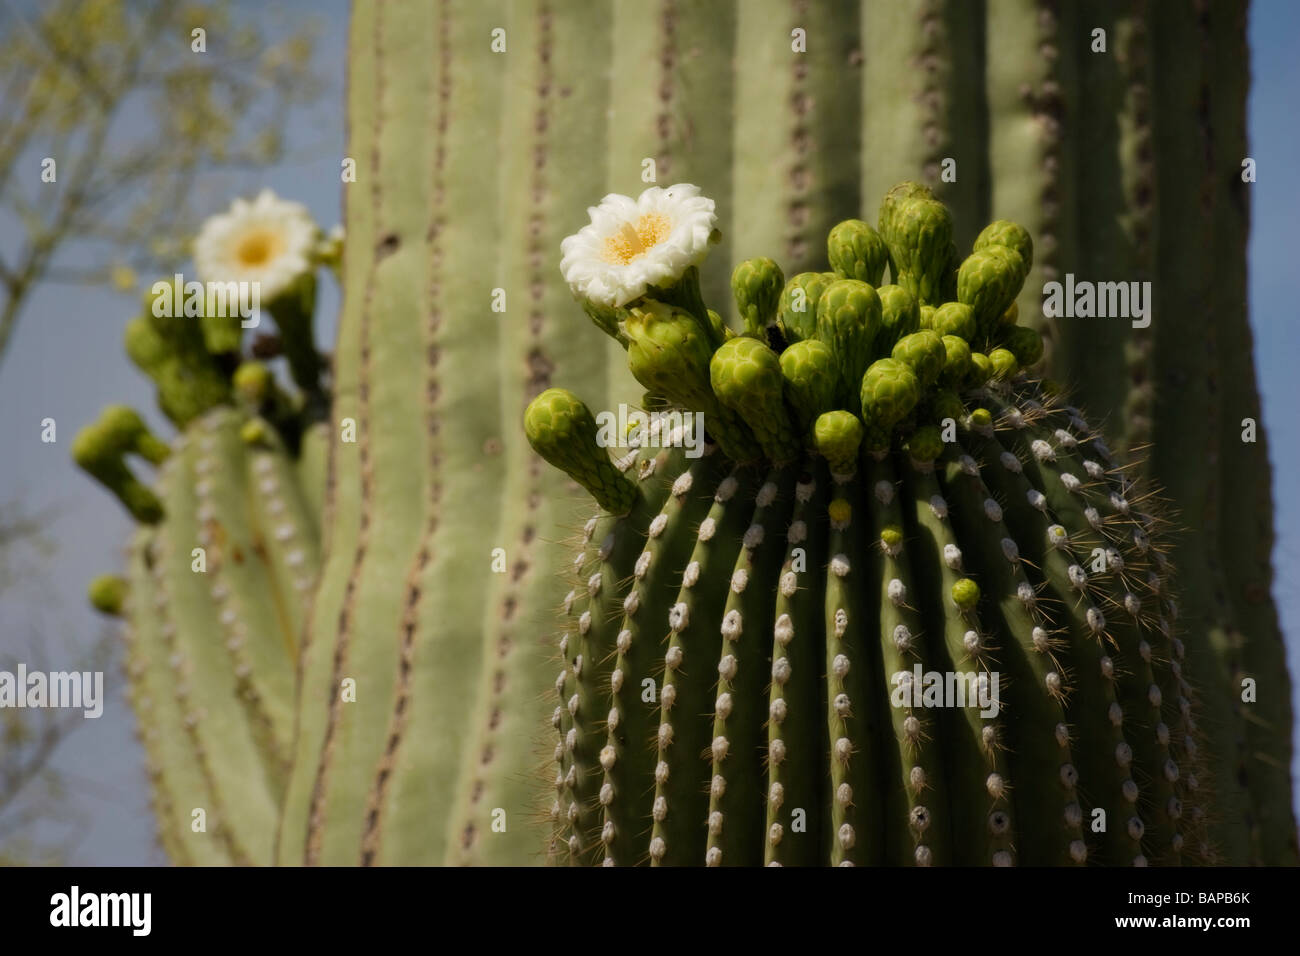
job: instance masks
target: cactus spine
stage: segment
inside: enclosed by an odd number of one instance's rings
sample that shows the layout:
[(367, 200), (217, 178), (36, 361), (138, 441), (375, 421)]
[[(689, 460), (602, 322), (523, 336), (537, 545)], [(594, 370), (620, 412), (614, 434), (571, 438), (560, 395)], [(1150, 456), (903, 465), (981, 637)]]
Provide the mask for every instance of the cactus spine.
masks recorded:
[[(527, 401), (562, 380), (601, 409), (642, 401), (621, 344), (585, 335), (554, 269), (557, 246), (601, 187), (633, 194), (649, 157), (659, 181), (703, 184), (728, 227), (701, 282), (708, 302), (724, 302), (733, 266), (770, 254), (790, 280), (823, 267), (823, 237), (854, 212), (875, 223), (874, 200), (900, 179), (923, 179), (953, 211), (954, 243), (969, 250), (979, 224), (1006, 215), (1038, 238), (1037, 256), (1017, 301), (1022, 322), (1048, 339), (1048, 368), (1104, 426), (1117, 453), (1157, 442), (1144, 467), (1194, 531), (1171, 539), (1186, 604), (1181, 620), (1190, 656), (1221, 661), (1201, 689), (1215, 792), (1211, 842), (1232, 862), (1296, 862), (1289, 782), (1291, 716), (1280, 635), (1272, 606), (1266, 444), (1240, 444), (1236, 423), (1259, 414), (1243, 307), (1248, 204), (1236, 165), (1244, 151), (1244, 3), (1106, 3), (1089, 6), (1089, 19), (1052, 0), (803, 3), (796, 0), (663, 0), (648, 4), (594, 4), (565, 0), (387, 5), (358, 0), (353, 10), (348, 71), (349, 148), (359, 179), (347, 187), (346, 298), (333, 360), (332, 412), (286, 460), (319, 530), (323, 567), (298, 644), (292, 757), (275, 857), (284, 862), (530, 862), (541, 843), (526, 822), (549, 807), (530, 786), (541, 692), (556, 674), (537, 640), (551, 625), (553, 579), (568, 563), (555, 541), (574, 523), (570, 484), (538, 467), (516, 422)], [(1157, 295), (1152, 329), (1136, 330), (1121, 320), (1044, 320), (1041, 285), (1068, 272), (1103, 280), (1152, 279)], [(173, 726), (174, 699), (161, 632), (141, 616), (155, 589), (140, 541), (164, 535), (168, 519), (142, 529), (132, 552), (131, 641), (147, 671), (133, 678), (143, 730)], [(150, 761), (182, 780), (202, 780), (191, 740), (163, 739)], [(188, 828), (165, 839), (176, 859), (203, 859)], [(206, 377), (202, 408), (235, 400), (227, 381)], [(235, 696), (211, 695), (209, 719), (248, 712)], [(1234, 705), (1244, 675), (1259, 680), (1259, 705)], [(1199, 466), (1211, 430), (1222, 437), (1216, 464)], [(334, 703), (347, 676), (361, 687), (356, 703)], [(1093, 26), (1107, 29), (1108, 54), (1089, 51)], [(691, 558), (680, 542), (665, 583)], [(496, 546), (505, 549), (506, 574), (489, 572)], [(176, 821), (201, 800), (175, 795)], [(688, 523), (706, 518), (695, 500), (682, 503)], [(356, 444), (339, 440), (347, 418), (357, 424)], [(493, 289), (505, 291), (506, 312), (491, 312)], [(495, 28), (505, 30), (506, 53), (490, 49)], [(805, 30), (805, 53), (791, 50), (793, 29)], [(492, 830), (495, 808), (506, 810), (507, 832)], [(272, 859), (258, 835), (250, 859)], [(941, 178), (946, 158), (956, 159), (955, 180)], [(1216, 277), (1195, 293), (1186, 276)], [(702, 488), (726, 476), (698, 474)]]

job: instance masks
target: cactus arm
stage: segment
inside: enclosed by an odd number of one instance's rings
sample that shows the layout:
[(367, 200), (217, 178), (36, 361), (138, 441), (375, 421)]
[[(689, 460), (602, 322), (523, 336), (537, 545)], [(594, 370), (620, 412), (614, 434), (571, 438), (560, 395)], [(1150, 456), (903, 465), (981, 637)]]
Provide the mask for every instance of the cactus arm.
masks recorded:
[(1099, 464), (1078, 454), (1079, 445), (1061, 441), (1057, 449), (1058, 462), (1082, 482), (1073, 493), (1077, 501), (1076, 508), (1092, 508), (1098, 519), (1087, 522), (1099, 531), (1108, 558), (1105, 573), (1090, 573), (1090, 579), (1103, 595), (1107, 639), (1118, 654), (1116, 693), (1123, 712), (1125, 737), (1132, 747), (1134, 765), (1147, 769), (1147, 780), (1140, 782), (1145, 808), (1146, 843), (1160, 863), (1178, 864), (1183, 846), (1178, 817), (1175, 784), (1193, 765), (1175, 762), (1163, 705), (1166, 695), (1174, 702), (1181, 693), (1180, 680), (1156, 654), (1163, 642), (1157, 628), (1158, 593), (1150, 590), (1147, 574), (1155, 571), (1147, 555), (1135, 541), (1135, 534), (1145, 535), (1143, 514), (1126, 514), (1114, 505), (1109, 494), (1116, 487), (1105, 479), (1089, 481), (1087, 463)]
[(715, 666), (708, 650), (723, 619), (728, 592), (706, 586), (709, 581), (729, 573), (739, 555), (758, 476), (750, 469), (736, 469), (718, 484), (708, 516), (701, 522), (677, 597), (665, 622), (670, 627), (660, 694), (661, 721), (658, 730), (652, 829), (649, 849), (652, 865), (699, 865), (704, 851), (701, 826), (707, 820), (709, 793), (699, 790), (700, 755), (709, 749)]
[(754, 780), (763, 778), (761, 756), (764, 741), (763, 692), (771, 679), (767, 658), (767, 627), (773, 619), (775, 593), (758, 582), (770, 581), (778, 569), (784, 545), (780, 531), (787, 526), (793, 501), (794, 467), (773, 468), (757, 493), (756, 504), (733, 570), (721, 627), (721, 649), (717, 666), (717, 695), (713, 711), (711, 783), (707, 822), (706, 865), (757, 865), (763, 852), (765, 811), (750, 789)]
[(1287, 667), (1287, 650), (1272, 601), (1273, 501), (1277, 495), (1270, 488), (1269, 444), (1261, 426), (1256, 443), (1241, 442), (1241, 421), (1249, 416), (1262, 426), (1247, 305), (1246, 245), (1249, 231), (1250, 186), (1241, 181), (1241, 159), (1249, 154), (1245, 125), (1249, 64), (1246, 33), (1246, 4), (1209, 9), (1214, 63), (1210, 108), (1215, 130), (1217, 179), (1231, 187), (1218, 195), (1213, 228), (1214, 243), (1217, 382), (1222, 403), (1219, 469), (1219, 524), (1224, 530), (1218, 546), (1234, 621), (1242, 634), (1241, 675), (1258, 681), (1257, 702), (1245, 708), (1245, 774), (1252, 801), (1251, 831), (1255, 863), (1296, 866), (1300, 861), (1295, 814), (1290, 799), (1293, 714)]
[[(610, 713), (617, 711), (618, 719), (608, 721), (607, 747), (613, 748), (614, 766), (605, 770), (600, 802), (604, 810), (602, 828), (613, 827), (605, 844), (605, 859), (616, 865), (645, 861), (650, 795), (641, 791), (640, 781), (653, 780), (656, 752), (644, 743), (654, 738), (659, 707), (644, 702), (642, 680), (652, 673), (661, 635), (677, 592), (669, 583), (688, 562), (695, 543), (694, 530), (708, 513), (711, 493), (723, 475), (724, 459), (715, 451), (693, 462), (671, 481), (671, 494), (650, 526), (651, 533), (635, 566), (632, 586), (622, 602), (623, 612), (616, 642), (616, 657), (610, 683), (611, 692)], [(671, 477), (664, 474), (654, 479), (665, 483)]]
[[(774, 254), (789, 276), (824, 262), (824, 236), (841, 216), (836, 212), (856, 208), (860, 202), (856, 165), (861, 133), (854, 118), (859, 110), (860, 92), (855, 83), (844, 82), (844, 70), (856, 43), (856, 12), (847, 4), (810, 4), (794, 7), (784, 0), (745, 0), (736, 4), (735, 106), (731, 216), (735, 226), (731, 249), (734, 262), (759, 254)], [(791, 31), (797, 27), (806, 31), (806, 53), (793, 53)], [(755, 196), (768, 197), (762, 202), (752, 201)]]
[(1218, 486), (1218, 469), (1187, 468), (1188, 454), (1222, 460), (1220, 402), (1222, 387), (1211, 355), (1242, 346), (1216, 342), (1216, 326), (1223, 320), (1210, 312), (1219, 263), (1214, 259), (1215, 182), (1207, 114), (1204, 123), (1181, 126), (1171, 122), (1172, 110), (1198, 111), (1212, 101), (1211, 91), (1219, 81), (1208, 54), (1212, 29), (1207, 15), (1181, 19), (1173, 29), (1155, 31), (1152, 36), (1152, 98), (1164, 105), (1153, 116), (1156, 141), (1172, 155), (1194, 156), (1196, 162), (1156, 164), (1156, 191), (1160, 199), (1155, 273), (1162, 291), (1150, 328), (1156, 364), (1149, 469), (1179, 509), (1181, 530), (1171, 557), (1177, 567), (1188, 655), (1202, 662), (1198, 677), (1206, 690), (1201, 720), (1213, 758), (1210, 783), (1217, 793), (1214, 841), (1227, 859), (1254, 860), (1249, 831), (1250, 799), (1241, 782), (1244, 732), (1236, 643), (1225, 622), (1229, 610), (1221, 600), (1225, 590), (1220, 560), (1219, 495), (1238, 491)]
[[(899, 180), (917, 179), (934, 188), (941, 199), (953, 208), (955, 219), (966, 226), (967, 234), (958, 236), (959, 247), (966, 248), (973, 235), (971, 224), (988, 220), (987, 193), (990, 177), (987, 149), (987, 107), (979, 90), (965, 78), (985, 73), (984, 24), (976, 22), (983, 8), (975, 5), (931, 0), (910, 4), (880, 3), (862, 0), (860, 7), (862, 144), (860, 176), (863, 200), (884, 195)], [(945, 158), (956, 159), (956, 182), (940, 181), (940, 163)], [(986, 41), (994, 59), (997, 46), (991, 33)], [(921, 66), (900, 68), (899, 62)], [(875, 209), (863, 209), (873, 217)]]
[(357, 446), (340, 442), (342, 421), (349, 418), (360, 426), (361, 319), (369, 292), (364, 278), (380, 237), (373, 192), (377, 187), (374, 150), (380, 119), (376, 66), (377, 50), (374, 37), (376, 5), (361, 2), (351, 10), (347, 88), (349, 149), (358, 166), (358, 181), (343, 188), (347, 237), (343, 252), (343, 272), (347, 277), (334, 349), (333, 400), (326, 433), (321, 436), (328, 450), (321, 527), (322, 564), (317, 593), (310, 612), (299, 660), (299, 694), (294, 769), (286, 795), (277, 848), (277, 862), (296, 865), (307, 860), (307, 833), (316, 809), (318, 772), (333, 713), (340, 704), (340, 680), (346, 675), (347, 655), (337, 644), (333, 630), (338, 621), (350, 568), (349, 544), (355, 544), (361, 521), (361, 497), (354, 493), (362, 478)]
[[(791, 521), (785, 535), (786, 553), (778, 581), (773, 627), (772, 676), (768, 692), (766, 823), (764, 838), (766, 865), (814, 865), (820, 860), (822, 820), (827, 799), (821, 779), (819, 749), (809, 743), (819, 740), (821, 663), (817, 653), (823, 639), (823, 613), (817, 599), (825, 570), (814, 556), (824, 553), (826, 525), (816, 517), (823, 514), (828, 503), (829, 478), (824, 468), (800, 477), (795, 486)], [(793, 828), (795, 811), (805, 814), (804, 828), (800, 833)]]
[(263, 756), (266, 726), (251, 701), (236, 711), (240, 718), (231, 722), (226, 701), (239, 700), (242, 680), (227, 644), (229, 636), (221, 619), (222, 611), (211, 590), (218, 584), (207, 574), (191, 571), (191, 549), (199, 545), (203, 531), (198, 516), (199, 497), (195, 490), (199, 477), (194, 468), (202, 453), (197, 438), (187, 438), (161, 475), (163, 500), (170, 519), (159, 535), (153, 557), (157, 609), (172, 625), (164, 628), (164, 637), (174, 675), (173, 689), (209, 792), (208, 827), (223, 840), (233, 860), (241, 864), (270, 861), (278, 804)]
[(184, 715), (174, 691), (175, 677), (167, 663), (171, 655), (162, 633), (170, 620), (141, 597), (152, 592), (154, 573), (148, 557), (158, 532), (146, 527), (136, 532), (129, 551), (129, 577), (133, 588), (124, 605), (127, 619), (125, 666), (130, 683), (130, 700), (135, 711), (153, 793), (152, 808), (157, 820), (160, 841), (171, 859), (180, 864), (222, 865), (231, 862), (230, 853), (214, 833), (193, 833), (190, 814), (195, 807), (211, 807), (207, 782), (183, 725)]
[(892, 463), (867, 455), (863, 456), (865, 491), (870, 497), (875, 567), (872, 572), (880, 580), (879, 635), (883, 666), (883, 693), (890, 702), (889, 712), (898, 750), (896, 766), (898, 784), (891, 788), (888, 832), (889, 860), (900, 865), (938, 866), (950, 862), (952, 821), (947, 812), (949, 792), (940, 734), (933, 715), (906, 698), (903, 706), (894, 706), (895, 675), (912, 674), (919, 663), (923, 673), (938, 667), (918, 611), (909, 601), (896, 602), (891, 596), (891, 584), (897, 581), (910, 591), (912, 575), (900, 498)]
[(869, 689), (880, 685), (870, 639), (872, 599), (861, 582), (870, 568), (856, 529), (869, 523), (861, 501), (859, 478), (842, 476), (830, 493), (832, 499), (827, 507), (831, 528), (827, 539), (824, 608), (827, 738), (829, 746), (830, 785), (829, 858), (831, 865), (853, 866), (879, 857), (883, 846), (885, 807), (878, 788), (887, 752), (878, 742), (878, 715)]
[[(1077, 61), (1079, 83), (1086, 94), (1077, 96), (1073, 123), (1075, 142), (1087, 144), (1087, 161), (1078, 162), (1072, 201), (1078, 232), (1077, 258), (1060, 260), (1060, 269), (1097, 280), (1125, 281), (1150, 279), (1149, 241), (1150, 169), (1143, 169), (1143, 156), (1153, 153), (1149, 127), (1143, 131), (1140, 124), (1153, 109), (1135, 88), (1147, 85), (1142, 19), (1150, 14), (1145, 1), (1127, 5), (1099, 5), (1088, 11), (1082, 35), (1097, 27), (1106, 30), (1107, 53), (1082, 52)], [(1071, 397), (1078, 405), (1099, 414), (1115, 410), (1107, 423), (1117, 448), (1131, 448), (1128, 409), (1117, 408), (1116, 398), (1130, 391), (1133, 371), (1128, 365), (1151, 336), (1152, 330), (1133, 330), (1125, 319), (1066, 318), (1060, 321), (1060, 354), (1069, 356)], [(1086, 51), (1079, 39), (1072, 44)], [(1145, 134), (1145, 146), (1136, 141)]]
[(1050, 625), (1040, 610), (1022, 599), (1033, 592), (1016, 545), (1017, 561), (1010, 560), (1003, 542), (1017, 543), (1003, 520), (991, 522), (982, 505), (987, 500), (1011, 501), (1011, 490), (1001, 476), (1020, 468), (1019, 460), (996, 443), (977, 439), (967, 447), (987, 458), (983, 467), (972, 476), (959, 459), (950, 457), (941, 475), (944, 503), (953, 502), (948, 511), (972, 564), (981, 569), (985, 592), (991, 596), (985, 622), (1006, 638), (995, 651), (1005, 686), (1024, 689), (1016, 698), (1015, 719), (1005, 723), (1016, 817), (1025, 837), (1017, 851), (1022, 865), (1082, 865), (1087, 858), (1076, 778), (1061, 772), (1064, 768), (1077, 766), (1071, 751), (1066, 715), (1060, 699), (1047, 691), (1047, 676), (1061, 666), (1043, 628)]
[(625, 607), (623, 590), (646, 544), (639, 533), (660, 513), (672, 487), (666, 477), (680, 474), (684, 469), (682, 452), (676, 448), (643, 457), (633, 467), (642, 473), (637, 503), (625, 521), (604, 519), (597, 523), (592, 539), (597, 545), (596, 562), (585, 561), (574, 567), (576, 600), (569, 604), (569, 619), (566, 626), (568, 667), (574, 677), (575, 693), (565, 702), (573, 721), (572, 737), (566, 734), (564, 748), (571, 753), (575, 781), (567, 786), (569, 802), (578, 812), (572, 823), (577, 845), (571, 844), (571, 854), (583, 863), (593, 863), (603, 855), (605, 806), (599, 801), (609, 755), (607, 750), (611, 705), (611, 676), (615, 665), (622, 618), (617, 612)]
[[(289, 745), (292, 727), (293, 675), (291, 664), (297, 639), (290, 608), (299, 604), (306, 587), (295, 590), (290, 582), (275, 578), (266, 552), (279, 545), (312, 547), (290, 514), (270, 515), (271, 521), (262, 527), (273, 540), (267, 541), (254, 528), (249, 519), (254, 508), (249, 497), (284, 502), (286, 490), (269, 470), (249, 488), (250, 467), (240, 432), (241, 416), (225, 408), (206, 413), (191, 436), (197, 452), (188, 460), (193, 473), (197, 543), (206, 548), (206, 575), (190, 574), (206, 581), (222, 632), (222, 642), (236, 678), (237, 696), (244, 708), (272, 794), (278, 805), (288, 772)], [(187, 552), (181, 548), (177, 558), (184, 563)]]
[(1050, 5), (1034, 0), (1011, 0), (986, 6), (985, 34), (991, 44), (986, 63), (989, 169), (998, 171), (991, 183), (990, 215), (1022, 223), (1037, 240), (1040, 251), (1017, 299), (1021, 313), (1045, 335), (1049, 358), (1059, 346), (1062, 332), (1057, 321), (1043, 318), (1041, 297), (1044, 282), (1059, 278), (1078, 261), (1076, 210), (1059, 197), (1074, 195), (1076, 186), (1075, 164), (1083, 145), (1066, 119), (1078, 110), (1077, 58), (1088, 55), (1076, 10), (1070, 5)]
[(1078, 771), (1090, 798), (1107, 812), (1107, 827), (1098, 854), (1110, 864), (1128, 865), (1142, 857), (1140, 827), (1136, 833), (1127, 823), (1136, 817), (1138, 792), (1127, 765), (1118, 758), (1122, 748), (1129, 748), (1121, 725), (1112, 720), (1119, 705), (1115, 697), (1113, 664), (1097, 628), (1104, 630), (1104, 620), (1096, 617), (1098, 609), (1076, 583), (1076, 576), (1090, 555), (1079, 542), (1068, 537), (1063, 541), (1055, 530), (1062, 527), (1048, 502), (1055, 501), (1068, 509), (1070, 501), (1049, 461), (1039, 461), (1031, 442), (1048, 442), (1053, 433), (1039, 429), (1035, 437), (1017, 429), (1008, 434), (1011, 444), (1005, 447), (1022, 460), (1022, 473), (1007, 476), (1013, 488), (1010, 500), (1018, 504), (1033, 495), (1043, 495), (1042, 509), (1017, 507), (1003, 510), (1023, 555), (1040, 570), (1041, 579), (1034, 582), (1041, 603), (1055, 627), (1048, 633), (1060, 636), (1072, 662), (1073, 673), (1061, 677), (1072, 736), (1090, 745), (1076, 750), (1080, 760)]
[[(990, 631), (980, 624), (978, 606), (980, 590), (975, 589), (948, 516), (930, 507), (933, 499), (941, 494), (932, 463), (913, 463), (905, 472), (900, 494), (908, 499), (903, 513), (911, 541), (907, 546), (916, 580), (909, 599), (919, 607), (929, 649), (944, 671), (988, 673), (999, 666), (991, 660), (1001, 649), (986, 647)], [(956, 857), (956, 863), (970, 865), (1011, 865), (1015, 858), (1017, 828), (1011, 797), (1016, 785), (1007, 765), (1007, 732), (1001, 712), (987, 718), (968, 701), (965, 707), (940, 713), (938, 736), (945, 741), (948, 773), (946, 781), (950, 791), (969, 794), (966, 799), (954, 800), (950, 810), (952, 831), (963, 835), (963, 849), (969, 858)]]

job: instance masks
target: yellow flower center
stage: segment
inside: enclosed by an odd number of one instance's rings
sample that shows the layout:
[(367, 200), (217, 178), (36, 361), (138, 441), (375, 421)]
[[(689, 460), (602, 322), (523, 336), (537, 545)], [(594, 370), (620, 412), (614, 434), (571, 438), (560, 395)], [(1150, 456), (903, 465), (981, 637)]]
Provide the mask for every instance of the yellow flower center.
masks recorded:
[(603, 257), (608, 263), (626, 265), (643, 255), (667, 236), (671, 230), (671, 224), (667, 216), (660, 213), (645, 213), (634, 224), (624, 222), (617, 233), (605, 239)]
[(240, 238), (235, 250), (236, 258), (242, 267), (251, 268), (264, 266), (273, 259), (282, 251), (284, 243), (279, 233), (267, 227), (249, 232)]

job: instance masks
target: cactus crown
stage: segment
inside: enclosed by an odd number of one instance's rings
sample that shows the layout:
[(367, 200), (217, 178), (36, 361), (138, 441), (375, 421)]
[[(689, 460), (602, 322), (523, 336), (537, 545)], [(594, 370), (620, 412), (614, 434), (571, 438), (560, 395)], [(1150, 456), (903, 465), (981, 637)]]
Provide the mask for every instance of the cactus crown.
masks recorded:
[[(551, 855), (556, 862), (617, 864), (1110, 863), (1178, 862), (1212, 857), (1198, 800), (1206, 784), (1157, 517), (1083, 417), (1026, 373), (1044, 354), (1038, 332), (1019, 324), (1014, 303), (1034, 255), (1027, 230), (1003, 220), (987, 226), (964, 261), (953, 246), (951, 215), (924, 185), (903, 182), (885, 196), (877, 230), (857, 219), (836, 225), (828, 239), (829, 272), (796, 274), (776, 292), (780, 268), (769, 258), (741, 264), (731, 281), (744, 332), (718, 334), (710, 313), (642, 298), (596, 324), (627, 346), (631, 371), (649, 391), (647, 405), (701, 412), (713, 444), (696, 460), (653, 433), (615, 465), (625, 477), (617, 503), (586, 523), (560, 641)], [(590, 435), (565, 437), (544, 427), (556, 398), (545, 392), (526, 415), (532, 447), (604, 500), (610, 456)], [(565, 428), (593, 419), (575, 410)]]

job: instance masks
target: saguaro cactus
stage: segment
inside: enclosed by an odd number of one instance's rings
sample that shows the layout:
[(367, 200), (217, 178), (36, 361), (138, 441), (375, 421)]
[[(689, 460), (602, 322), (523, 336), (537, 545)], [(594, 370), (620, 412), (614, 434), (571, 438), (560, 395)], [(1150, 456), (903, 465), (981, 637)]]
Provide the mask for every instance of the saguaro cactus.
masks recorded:
[[(1291, 717), (1282, 646), (1272, 606), (1266, 446), (1239, 442), (1239, 420), (1258, 417), (1244, 297), (1244, 246), (1250, 204), (1238, 171), (1244, 148), (1244, 3), (1108, 2), (1081, 7), (1044, 0), (807, 3), (799, 0), (667, 0), (638, 4), (546, 0), (381, 4), (360, 0), (353, 7), (348, 72), (349, 146), (358, 176), (346, 185), (345, 299), (328, 392), (300, 384), (303, 402), (260, 407), (270, 442), (243, 450), (288, 471), (319, 532), (321, 569), (297, 640), (275, 666), (298, 678), (289, 731), (292, 771), (269, 775), (260, 816), (243, 857), (291, 862), (529, 862), (543, 858), (549, 797), (531, 770), (546, 761), (544, 694), (557, 669), (542, 638), (554, 628), (553, 581), (570, 559), (556, 541), (583, 524), (570, 481), (538, 463), (518, 422), (526, 404), (557, 381), (572, 384), (597, 411), (643, 401), (620, 340), (594, 341), (557, 272), (561, 243), (602, 188), (633, 194), (650, 181), (698, 183), (715, 200), (724, 229), (699, 280), (704, 301), (724, 302), (735, 265), (752, 263), (736, 315), (704, 315), (711, 336), (748, 327), (771, 309), (769, 256), (814, 303), (826, 290), (824, 237), (854, 213), (877, 226), (875, 202), (895, 181), (922, 180), (951, 211), (952, 244), (971, 250), (980, 224), (1006, 216), (1037, 239), (1017, 300), (1019, 324), (1042, 333), (1048, 373), (1066, 384), (1118, 454), (1153, 443), (1142, 467), (1171, 500), (1171, 553), (1183, 594), (1182, 639), (1199, 668), (1208, 778), (1215, 780), (1208, 843), (1230, 862), (1296, 861), (1289, 783)], [(1148, 329), (1121, 319), (1043, 317), (1042, 286), (1069, 273), (1099, 281), (1151, 280), (1155, 298)], [(148, 553), (186, 557), (189, 532), (171, 530), (172, 510), (198, 509), (164, 478), (155, 493), (168, 517), (142, 531), (128, 609), (159, 600)], [(203, 419), (173, 407), (196, 447), (208, 422), (221, 434), (243, 428), (229, 357), (213, 340), (217, 375), (201, 374)], [(241, 767), (268, 766), (233, 669), (195, 715), (226, 713), (248, 724)], [(173, 707), (162, 633), (136, 623), (137, 646), (155, 646), (134, 686), (150, 707)], [(918, 218), (903, 229), (931, 228), (895, 282), (900, 292), (930, 296), (944, 231)], [(856, 226), (847, 229), (829, 262), (851, 279), (877, 287), (880, 249)], [(181, 736), (151, 758), (159, 768), (178, 760), (175, 780), (199, 780), (211, 750)], [(791, 318), (782, 364), (827, 362), (783, 293), (774, 308)], [(877, 288), (882, 322), (906, 322), (898, 293)], [(1043, 397), (1027, 428), (1061, 427), (1063, 413)], [(167, 843), (179, 860), (204, 858), (186, 829)], [(175, 821), (200, 803), (170, 786)], [(237, 829), (241, 800), (231, 793), (220, 818)], [(1239, 702), (1244, 676), (1258, 680), (1258, 704)], [(144, 734), (164, 723), (140, 704)], [(852, 411), (864, 396), (851, 390), (835, 410)], [(859, 535), (873, 505), (848, 515)], [(854, 287), (839, 287), (845, 309), (856, 309)], [(178, 580), (165, 597), (180, 611)], [(718, 416), (747, 414), (721, 403)]]
[[(1023, 373), (1044, 355), (1039, 333), (1015, 324), (1014, 301), (1034, 259), (1026, 230), (1004, 220), (985, 228), (960, 264), (950, 254), (951, 217), (925, 187), (910, 182), (891, 191), (879, 216), (894, 284), (876, 289), (850, 274), (864, 261), (843, 246), (870, 247), (874, 229), (856, 220), (831, 230), (828, 258), (838, 266), (815, 306), (814, 338), (783, 348), (801, 329), (769, 308), (770, 327), (728, 339), (711, 352), (704, 382), (692, 385), (685, 334), (657, 337), (666, 346), (650, 360), (634, 358), (637, 315), (649, 311), (671, 326), (705, 328), (698, 316), (638, 298), (625, 321), (633, 373), (672, 405), (703, 413), (719, 444), (692, 463), (667, 419), (615, 473), (590, 412), (570, 393), (550, 388), (531, 403), (524, 424), (536, 451), (589, 489), (607, 512), (589, 522), (568, 597), (553, 723), (557, 729), (553, 852), (563, 861), (607, 864), (1062, 864), (1208, 861), (1218, 855), (1207, 828), (1203, 750), (1161, 535), (1164, 521), (1091, 426)], [(790, 351), (819, 342), (840, 385), (815, 395), (826, 368)], [(741, 264), (734, 285), (742, 313), (753, 267)], [(715, 424), (707, 415), (719, 403), (738, 415)]]

